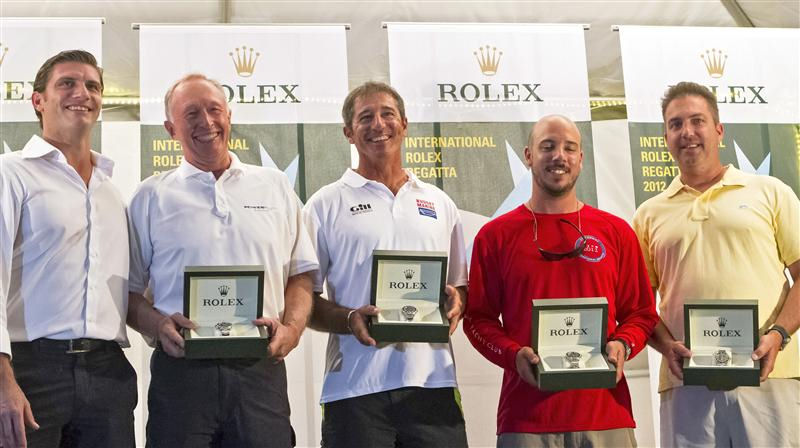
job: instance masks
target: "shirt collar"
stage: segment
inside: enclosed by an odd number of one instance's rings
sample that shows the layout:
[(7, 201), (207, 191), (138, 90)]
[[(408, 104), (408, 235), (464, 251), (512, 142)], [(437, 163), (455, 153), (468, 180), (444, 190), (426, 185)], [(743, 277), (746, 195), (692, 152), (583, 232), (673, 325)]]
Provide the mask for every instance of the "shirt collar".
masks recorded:
[[(176, 172), (181, 178), (185, 178), (207, 174), (213, 176), (213, 173), (202, 171), (187, 161), (188, 160), (184, 157), (176, 171)], [(225, 170), (228, 171), (233, 175), (239, 175), (244, 173), (246, 165), (242, 163), (235, 153), (227, 151), (231, 158), (230, 166)]]
[[(37, 135), (34, 135), (25, 146), (22, 151), (22, 157), (26, 159), (46, 158), (55, 160), (60, 163), (67, 164), (67, 160), (63, 153), (56, 147)], [(101, 173), (108, 177), (112, 176), (115, 163), (111, 158), (97, 152), (90, 150), (90, 153), (93, 167), (97, 168)]]
[[(343, 175), (341, 179), (345, 184), (354, 188), (359, 188), (363, 186), (369, 182), (375, 182), (362, 176), (352, 169), (348, 168)], [(404, 169), (404, 170), (408, 176), (408, 181), (415, 187), (419, 186), (420, 181), (417, 177), (412, 171), (408, 169)]]
[[(746, 186), (747, 180), (747, 175), (729, 163), (723, 176), (712, 188), (719, 184), (720, 187), (727, 186)], [(668, 198), (672, 198), (673, 197), (685, 189), (692, 189), (683, 183), (678, 175), (672, 181), (665, 191)]]

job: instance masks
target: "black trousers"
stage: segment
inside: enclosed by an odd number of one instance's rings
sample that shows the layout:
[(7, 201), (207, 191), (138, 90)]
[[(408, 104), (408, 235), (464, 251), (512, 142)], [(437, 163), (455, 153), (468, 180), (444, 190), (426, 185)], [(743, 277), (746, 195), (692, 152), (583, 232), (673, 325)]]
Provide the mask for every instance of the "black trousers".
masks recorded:
[(270, 358), (233, 360), (191, 360), (171, 357), (159, 348), (153, 352), (151, 362), (151, 381), (148, 396), (147, 448), (208, 447), (293, 447), (295, 439), (291, 426), (285, 365)]
[(98, 342), (98, 347), (87, 353), (67, 354), (60, 341), (37, 340), (30, 342), (11, 343), (12, 365), (17, 382), (30, 403), (34, 417), (41, 427), (38, 431), (27, 430), (26, 435), (29, 448), (79, 447), (135, 447), (133, 412), (138, 400), (136, 374), (117, 343), (112, 341)]
[(322, 448), (342, 448), (365, 447), (376, 448), (467, 447), (467, 442), (463, 415), (457, 390), (453, 388), (431, 388), (407, 387), (327, 403), (323, 405)]

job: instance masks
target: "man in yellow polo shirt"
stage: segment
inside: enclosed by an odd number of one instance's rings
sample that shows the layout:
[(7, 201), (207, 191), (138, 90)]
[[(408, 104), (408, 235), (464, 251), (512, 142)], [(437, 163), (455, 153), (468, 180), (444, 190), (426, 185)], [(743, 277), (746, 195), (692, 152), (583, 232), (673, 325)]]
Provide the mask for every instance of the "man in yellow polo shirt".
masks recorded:
[[(633, 226), (639, 238), (653, 288), (660, 292), (660, 321), (649, 343), (663, 354), (659, 390), (661, 397), (661, 446), (800, 446), (800, 365), (797, 340), (789, 337), (800, 327), (800, 201), (791, 189), (775, 177), (746, 174), (720, 161), (719, 146), (724, 133), (714, 95), (705, 86), (683, 82), (668, 89), (661, 103), (667, 145), (681, 172), (665, 191), (642, 204), (635, 214)], [(761, 387), (740, 387), (727, 391), (710, 390), (703, 386), (682, 386), (682, 359), (692, 354), (683, 344), (683, 305), (685, 299), (758, 299), (761, 340), (752, 358), (761, 360)], [(791, 288), (784, 272), (787, 268), (795, 283)]]

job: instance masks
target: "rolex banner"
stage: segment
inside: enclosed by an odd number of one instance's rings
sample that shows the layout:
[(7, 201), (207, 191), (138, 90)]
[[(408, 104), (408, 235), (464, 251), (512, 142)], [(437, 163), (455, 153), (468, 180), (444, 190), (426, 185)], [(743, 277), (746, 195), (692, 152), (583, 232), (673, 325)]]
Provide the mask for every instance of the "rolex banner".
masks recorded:
[(387, 24), (391, 83), (404, 98), (410, 125), (405, 145), (404, 162), (422, 180), (435, 184), (448, 193), (462, 212), (466, 236), (469, 241), (485, 222), (522, 204), (530, 197), (532, 176), (524, 161), (524, 151), (532, 124), (546, 114), (563, 114), (576, 122), (582, 134), (583, 166), (577, 185), (579, 198), (595, 206), (597, 202), (591, 131), (584, 33), (581, 25), (562, 25), (402, 24)]
[(724, 164), (732, 164), (744, 172), (773, 175), (786, 183), (800, 195), (800, 93), (800, 29), (658, 27), (620, 26), (620, 35), (632, 159), (635, 198), (637, 206), (664, 189), (679, 172), (669, 152), (665, 141), (660, 99), (668, 87), (682, 81), (692, 81), (706, 86), (715, 94), (725, 133), (720, 149), (720, 158)]
[[(0, 154), (14, 150), (21, 150), (33, 134), (41, 134), (39, 122), (31, 103), (34, 79), (38, 70), (46, 60), (63, 50), (81, 49), (92, 53), (102, 67), (102, 18), (92, 18), (71, 19), (63, 18), (0, 18), (0, 84), (2, 88), (0, 101)], [(100, 152), (100, 123), (93, 128), (92, 139), (92, 148)]]
[(164, 95), (175, 81), (187, 74), (200, 73), (220, 82), (232, 113), (232, 129), (229, 147), (244, 163), (275, 167), (285, 172), (303, 201), (322, 186), (339, 178), (350, 162), (349, 144), (342, 134), (341, 109), (348, 87), (345, 30), (344, 25), (294, 26), (198, 26), (140, 25), (141, 167), (142, 178), (177, 167), (183, 157), (179, 143), (171, 139), (164, 127)]

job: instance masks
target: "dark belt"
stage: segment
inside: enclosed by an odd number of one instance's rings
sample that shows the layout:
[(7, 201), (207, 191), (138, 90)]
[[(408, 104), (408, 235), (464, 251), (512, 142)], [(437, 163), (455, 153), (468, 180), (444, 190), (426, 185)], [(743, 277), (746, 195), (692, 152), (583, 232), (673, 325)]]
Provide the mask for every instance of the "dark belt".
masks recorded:
[(118, 346), (117, 342), (97, 339), (82, 338), (65, 340), (60, 340), (41, 338), (28, 342), (12, 342), (12, 348), (17, 349), (31, 349), (43, 352), (54, 352), (68, 354), (79, 354), (91, 352), (96, 350)]

